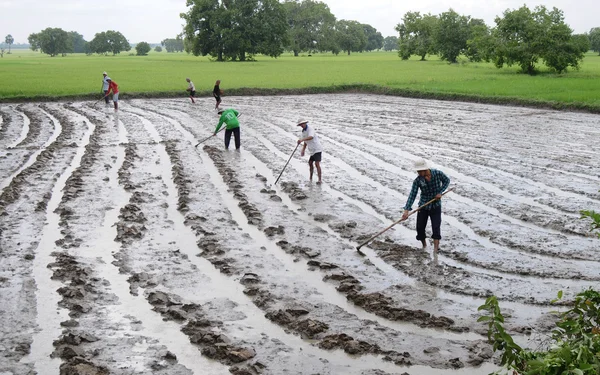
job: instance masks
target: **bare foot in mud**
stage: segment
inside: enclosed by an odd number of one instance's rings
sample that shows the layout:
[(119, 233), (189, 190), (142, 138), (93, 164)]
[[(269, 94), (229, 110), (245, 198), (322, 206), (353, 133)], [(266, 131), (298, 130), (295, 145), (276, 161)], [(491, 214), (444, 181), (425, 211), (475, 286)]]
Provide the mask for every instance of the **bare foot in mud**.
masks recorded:
[(322, 181), (319, 181), (315, 184), (319, 185), (322, 184)]

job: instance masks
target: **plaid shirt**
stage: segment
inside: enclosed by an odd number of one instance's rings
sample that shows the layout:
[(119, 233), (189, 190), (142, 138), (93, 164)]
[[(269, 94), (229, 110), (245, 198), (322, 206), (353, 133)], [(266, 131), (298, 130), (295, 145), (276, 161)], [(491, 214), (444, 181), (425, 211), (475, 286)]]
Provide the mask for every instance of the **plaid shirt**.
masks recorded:
[[(420, 199), (418, 205), (420, 206), (435, 198), (436, 195), (444, 192), (448, 187), (450, 183), (450, 179), (441, 171), (434, 169), (430, 169), (431, 175), (430, 181), (428, 183), (423, 177), (419, 176), (413, 181), (412, 187), (406, 204), (404, 208), (406, 210), (412, 210), (412, 206), (416, 198), (419, 189), (421, 189)], [(438, 200), (422, 209), (427, 210), (438, 207), (441, 207), (441, 200)]]

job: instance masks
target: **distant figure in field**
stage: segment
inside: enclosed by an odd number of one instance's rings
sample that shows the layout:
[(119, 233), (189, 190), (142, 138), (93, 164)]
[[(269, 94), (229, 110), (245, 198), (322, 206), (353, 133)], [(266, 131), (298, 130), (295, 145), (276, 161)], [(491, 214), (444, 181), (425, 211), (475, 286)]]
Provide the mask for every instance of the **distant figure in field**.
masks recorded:
[(220, 88), (220, 80), (217, 80), (213, 89), (213, 96), (214, 96), (216, 100), (216, 104), (215, 109), (218, 109), (221, 102), (221, 96), (223, 92)]
[(109, 103), (109, 99), (107, 94), (109, 83), (108, 85), (108, 80), (110, 80), (110, 76), (109, 78), (106, 71), (104, 71), (103, 74), (103, 82), (102, 91), (105, 97), (105, 102), (107, 106)]
[(322, 147), (319, 141), (318, 137), (313, 128), (308, 126), (308, 121), (300, 119), (297, 124), (297, 126), (302, 126), (302, 131), (301, 138), (297, 142), (298, 145), (304, 143), (303, 147), (301, 151), (301, 156), (304, 156), (307, 146), (310, 154), (310, 157), (308, 162), (309, 166), (309, 178), (312, 182), (314, 167), (316, 167), (318, 179), (317, 185), (322, 183), (322, 174), (320, 165), (322, 154)]
[(421, 241), (424, 250), (427, 246), (425, 229), (429, 218), (431, 218), (432, 232), (432, 237), (434, 241), (434, 254), (438, 253), (441, 236), (442, 206), (441, 202), (442, 194), (448, 187), (450, 183), (450, 179), (440, 170), (430, 168), (425, 160), (418, 160), (414, 166), (414, 170), (418, 173), (418, 177), (413, 181), (412, 187), (403, 212), (402, 220), (406, 220), (420, 189), (420, 194), (419, 207), (433, 199), (437, 200), (418, 211), (416, 227), (417, 234), (416, 239)]
[(108, 96), (112, 91), (112, 99), (114, 104), (114, 108), (115, 112), (118, 111), (118, 102), (119, 92), (117, 83), (108, 78), (107, 80), (109, 85), (104, 98), (108, 98)]
[(217, 110), (220, 117), (219, 122), (214, 132), (213, 136), (216, 136), (219, 130), (224, 123), (226, 124), (225, 137), (224, 136), (225, 148), (228, 150), (232, 133), (235, 137), (235, 142), (236, 150), (239, 150), (241, 145), (240, 134), (240, 127), (238, 117), (240, 116), (239, 112), (233, 109), (225, 109), (221, 108)]
[(193, 104), (194, 102), (195, 104), (195, 99), (194, 99), (196, 92), (195, 87), (193, 83), (190, 79), (191, 78), (186, 78), (186, 80), (188, 83), (188, 88), (185, 90), (190, 92), (190, 98)]

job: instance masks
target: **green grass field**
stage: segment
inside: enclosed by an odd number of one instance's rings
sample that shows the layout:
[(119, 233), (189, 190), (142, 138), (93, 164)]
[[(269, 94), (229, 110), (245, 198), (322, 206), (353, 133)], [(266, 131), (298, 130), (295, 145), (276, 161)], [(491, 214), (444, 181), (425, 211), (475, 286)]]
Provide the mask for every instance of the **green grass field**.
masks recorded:
[(50, 57), (33, 51), (16, 50), (0, 59), (0, 100), (34, 99), (84, 96), (100, 93), (102, 73), (105, 69), (119, 85), (124, 97), (131, 93), (154, 95), (184, 94), (186, 77), (191, 77), (200, 94), (208, 94), (216, 79), (221, 79), (225, 95), (244, 92), (241, 88), (290, 90), (299, 89), (322, 92), (339, 85), (373, 85), (397, 94), (406, 90), (418, 96), (419, 92), (428, 97), (455, 97), (486, 98), (493, 103), (495, 98), (507, 98), (529, 102), (562, 103), (572, 107), (600, 110), (600, 55), (587, 53), (580, 70), (561, 75), (549, 73), (542, 67), (542, 73), (534, 77), (518, 73), (518, 67), (498, 69), (488, 63), (468, 63), (465, 58), (460, 64), (449, 64), (433, 57), (424, 62), (414, 59), (403, 62), (395, 52), (376, 52), (333, 55), (327, 54), (293, 56), (287, 53), (276, 59), (258, 56), (256, 62), (214, 62), (205, 57), (196, 57), (183, 53), (173, 54), (152, 52), (147, 57), (131, 56), (127, 53), (115, 56), (89, 56), (74, 54), (63, 57)]

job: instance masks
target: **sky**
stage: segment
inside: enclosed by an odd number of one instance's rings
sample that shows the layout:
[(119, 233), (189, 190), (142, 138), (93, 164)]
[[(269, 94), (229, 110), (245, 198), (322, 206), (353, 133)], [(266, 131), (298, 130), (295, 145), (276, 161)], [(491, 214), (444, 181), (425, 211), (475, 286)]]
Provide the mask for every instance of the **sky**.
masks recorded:
[[(11, 34), (16, 43), (27, 43), (27, 37), (48, 27), (57, 27), (69, 31), (76, 31), (83, 35), (85, 40), (91, 41), (96, 33), (108, 30), (120, 31), (132, 43), (142, 42), (157, 43), (164, 39), (175, 37), (182, 29), (183, 21), (178, 14), (187, 11), (186, 0), (0, 0), (0, 42), (3, 42), (6, 35)], [(516, 9), (525, 4), (531, 9), (538, 5), (544, 5), (548, 8), (556, 7), (564, 11), (566, 23), (577, 33), (588, 32), (591, 28), (600, 26), (600, 21), (597, 16), (600, 12), (600, 0), (470, 0), (461, 0), (454, 2), (435, 0), (405, 1), (400, 0), (320, 0), (328, 5), (332, 13), (339, 19), (354, 20), (374, 27), (385, 36), (398, 36), (395, 27), (407, 11), (417, 11), (424, 13), (439, 14), (451, 8), (460, 14), (482, 19), (490, 26), (495, 26), (494, 19), (508, 9)]]

